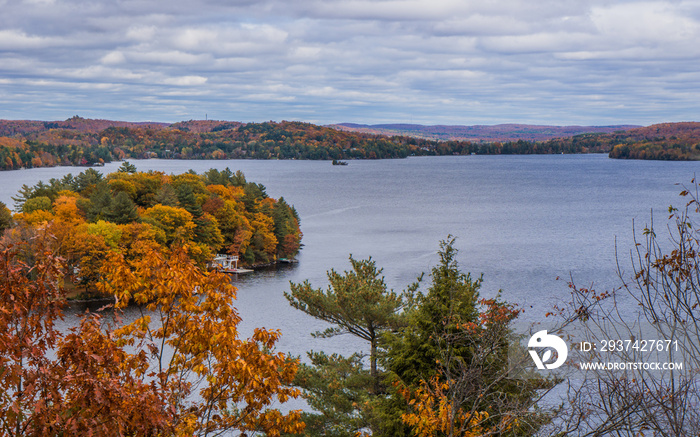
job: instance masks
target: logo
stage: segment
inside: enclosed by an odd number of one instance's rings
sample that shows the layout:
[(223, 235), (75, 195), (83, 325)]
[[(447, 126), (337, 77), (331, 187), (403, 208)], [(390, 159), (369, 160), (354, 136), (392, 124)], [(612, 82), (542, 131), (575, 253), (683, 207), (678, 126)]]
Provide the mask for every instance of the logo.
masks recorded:
[[(542, 370), (547, 369), (555, 369), (561, 366), (566, 360), (568, 353), (568, 348), (565, 342), (559, 336), (548, 334), (545, 329), (534, 334), (530, 339), (528, 343), (529, 352), (538, 369)], [(543, 354), (540, 356), (540, 351)]]

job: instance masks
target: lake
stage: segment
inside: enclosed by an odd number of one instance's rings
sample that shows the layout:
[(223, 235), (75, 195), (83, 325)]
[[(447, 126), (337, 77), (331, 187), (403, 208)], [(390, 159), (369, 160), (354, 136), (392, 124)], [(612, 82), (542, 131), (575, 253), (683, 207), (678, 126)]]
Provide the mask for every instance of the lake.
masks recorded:
[[(604, 155), (544, 155), (536, 156), (484, 156), (418, 157), (399, 160), (350, 161), (348, 166), (333, 166), (327, 161), (264, 161), (242, 160), (217, 161), (143, 160), (132, 161), (140, 171), (157, 170), (176, 174), (192, 169), (200, 173), (210, 168), (243, 170), (248, 180), (266, 185), (270, 197), (283, 197), (299, 211), (304, 238), (298, 264), (232, 278), (239, 290), (237, 307), (242, 317), (241, 332), (247, 336), (254, 327), (281, 329), (283, 336), (278, 349), (300, 355), (310, 349), (349, 354), (365, 345), (353, 338), (313, 339), (309, 333), (326, 327), (321, 323), (290, 307), (283, 295), (291, 281), (298, 282), (308, 279), (317, 287), (326, 287), (326, 269), (349, 270), (348, 255), (361, 258), (372, 256), (383, 269), (386, 281), (396, 291), (404, 288), (437, 262), (438, 242), (449, 234), (456, 236), (460, 267), (476, 276), (484, 273), (482, 296), (492, 296), (501, 288), (503, 298), (526, 309), (517, 326), (525, 332), (530, 323), (542, 321), (545, 312), (569, 295), (565, 281), (571, 275), (578, 284), (608, 290), (618, 284), (615, 267), (615, 242), (625, 266), (632, 244), (633, 220), (638, 230), (648, 223), (653, 208), (657, 226), (664, 222), (668, 205), (682, 206), (679, 183), (688, 183), (700, 169), (700, 162), (676, 162), (613, 160)], [(30, 184), (84, 170), (73, 166), (0, 172), (0, 200), (12, 207), (11, 198), (24, 183)], [(107, 173), (116, 170), (121, 163), (112, 163), (99, 170)]]

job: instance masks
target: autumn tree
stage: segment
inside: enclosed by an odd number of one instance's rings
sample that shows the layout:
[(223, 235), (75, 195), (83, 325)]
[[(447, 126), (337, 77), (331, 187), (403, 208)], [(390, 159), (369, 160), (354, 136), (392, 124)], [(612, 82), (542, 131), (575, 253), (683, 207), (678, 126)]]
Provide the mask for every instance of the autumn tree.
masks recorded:
[[(57, 253), (57, 242), (47, 225), (40, 229), (25, 228), (29, 233), (22, 239), (0, 247), (0, 404), (0, 434), (15, 437), (30, 435), (199, 435), (219, 435), (227, 431), (262, 432), (270, 436), (303, 431), (299, 411), (280, 412), (278, 406), (299, 394), (291, 385), (298, 363), (275, 350), (280, 332), (257, 328), (249, 339), (240, 338), (237, 329), (240, 319), (234, 307), (235, 289), (225, 275), (201, 270), (188, 254), (189, 249), (177, 246), (170, 251), (137, 236), (150, 229), (139, 224), (120, 225), (104, 222), (95, 226), (100, 237), (110, 242), (124, 239), (105, 235), (124, 229), (133, 243), (129, 251), (139, 251), (141, 256), (129, 258), (121, 251), (104, 251), (100, 285), (102, 292), (115, 296), (115, 319), (95, 313), (85, 315), (79, 325), (66, 332), (56, 328), (65, 299), (64, 279), (67, 267)], [(125, 323), (120, 315), (120, 309), (137, 304), (142, 317)]]
[(51, 210), (51, 198), (44, 196), (40, 196), (38, 197), (34, 197), (29, 199), (23, 204), (22, 211), (26, 213), (30, 213), (38, 210), (42, 210), (47, 211)]
[[(246, 182), (242, 173), (210, 171), (207, 176), (197, 174), (193, 171), (179, 175), (166, 175), (160, 172), (116, 172), (104, 176), (90, 168), (74, 178), (70, 175), (61, 179), (51, 179), (48, 185), (40, 181), (34, 187), (24, 186), (15, 200), (22, 212), (16, 219), (30, 227), (53, 221), (58, 198), (71, 198), (72, 220), (62, 220), (62, 226), (76, 227), (82, 220), (92, 223), (103, 221), (123, 225), (134, 223), (144, 223), (160, 230), (158, 240), (160, 244), (193, 243), (198, 252), (197, 259), (202, 265), (211, 260), (212, 255), (221, 251), (240, 256), (242, 264), (270, 263), (281, 257), (292, 257), (298, 252), (302, 235), (296, 210), (282, 199), (278, 201), (266, 195), (263, 186)], [(93, 252), (79, 249), (80, 240), (72, 238), (78, 245), (65, 246), (70, 253), (61, 253), (76, 261), (75, 254)], [(205, 185), (204, 181), (210, 179), (218, 181), (226, 185)], [(97, 241), (88, 238), (84, 245), (96, 247)], [(65, 240), (71, 233), (60, 231), (61, 239)], [(77, 235), (81, 229), (73, 229)], [(247, 210), (246, 201), (252, 209)], [(249, 186), (247, 195), (244, 186)], [(98, 257), (94, 262), (103, 262)], [(62, 214), (70, 212), (64, 208)]]
[(4, 411), (0, 419), (0, 428), (5, 436), (22, 436), (29, 433), (33, 424), (32, 410), (35, 404), (41, 399), (42, 371), (49, 366), (48, 351), (55, 347), (59, 334), (54, 324), (61, 314), (60, 306), (64, 299), (58, 286), (61, 274), (60, 261), (48, 247), (43, 247), (47, 239), (37, 240), (34, 249), (38, 249), (33, 265), (29, 265), (20, 258), (20, 247), (2, 247), (0, 254), (0, 367), (0, 401)]
[(124, 351), (100, 325), (97, 316), (88, 316), (69, 333), (61, 332), (56, 325), (62, 316), (65, 294), (61, 285), (65, 273), (62, 259), (56, 256), (55, 241), (47, 231), (40, 231), (26, 240), (0, 247), (0, 405), (0, 434), (15, 437), (31, 435), (95, 435), (100, 436), (123, 435), (150, 435), (170, 432), (170, 413), (162, 397), (151, 384), (143, 380), (147, 365), (144, 352), (132, 355)]
[(300, 432), (303, 428), (299, 411), (281, 412), (273, 406), (298, 395), (298, 391), (290, 386), (296, 372), (297, 363), (273, 349), (281, 332), (257, 328), (250, 339), (240, 339), (237, 328), (240, 318), (234, 307), (235, 289), (225, 274), (202, 271), (190, 257), (185, 247), (175, 247), (171, 252), (147, 251), (144, 257), (128, 262), (120, 253), (113, 253), (105, 265), (104, 291), (117, 297), (117, 309), (135, 302), (142, 311), (141, 318), (115, 331), (114, 335), (128, 344), (150, 352), (155, 383), (174, 412), (173, 424), (179, 432), (191, 435), (218, 435), (226, 430), (260, 431), (272, 436), (285, 432)]
[(169, 244), (177, 241), (180, 244), (191, 241), (194, 236), (194, 230), (196, 226), (192, 220), (192, 215), (184, 209), (177, 207), (172, 207), (161, 205), (156, 205), (144, 211), (142, 215), (144, 221), (158, 227), (164, 231), (166, 236), (166, 240)]

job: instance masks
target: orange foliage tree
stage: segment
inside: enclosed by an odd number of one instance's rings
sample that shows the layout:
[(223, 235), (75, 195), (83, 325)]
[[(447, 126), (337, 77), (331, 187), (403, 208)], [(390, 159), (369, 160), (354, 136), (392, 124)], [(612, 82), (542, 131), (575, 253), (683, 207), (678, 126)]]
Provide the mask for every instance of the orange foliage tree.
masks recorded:
[(39, 232), (31, 241), (0, 247), (0, 404), (4, 406), (0, 413), (0, 435), (10, 436), (71, 434), (80, 435), (92, 434), (100, 436), (134, 434), (144, 435), (168, 431), (171, 414), (154, 386), (142, 380), (147, 363), (144, 354), (129, 355), (100, 328), (95, 317), (87, 318), (66, 336), (55, 325), (61, 317), (65, 295), (61, 286), (63, 275), (63, 263), (52, 247), (54, 240), (50, 234)]
[[(127, 260), (119, 249), (108, 252), (100, 280), (101, 289), (116, 296), (115, 310), (119, 311), (131, 303), (140, 304), (141, 318), (124, 325), (118, 316), (107, 326), (98, 314), (86, 315), (78, 326), (65, 333), (57, 328), (65, 300), (64, 279), (67, 265), (57, 254), (58, 239), (49, 233), (51, 226), (26, 231), (25, 239), (14, 238), (13, 243), (0, 243), (0, 406), (0, 435), (15, 436), (38, 435), (217, 435), (228, 430), (263, 432), (271, 436), (302, 431), (304, 427), (298, 411), (283, 413), (272, 406), (297, 396), (298, 391), (290, 386), (298, 363), (273, 349), (281, 333), (260, 328), (248, 339), (239, 338), (237, 327), (240, 319), (233, 305), (235, 289), (224, 275), (202, 271), (182, 247), (164, 249), (149, 239), (132, 238), (130, 251), (143, 255)], [(133, 229), (133, 235), (137, 236), (141, 229)]]

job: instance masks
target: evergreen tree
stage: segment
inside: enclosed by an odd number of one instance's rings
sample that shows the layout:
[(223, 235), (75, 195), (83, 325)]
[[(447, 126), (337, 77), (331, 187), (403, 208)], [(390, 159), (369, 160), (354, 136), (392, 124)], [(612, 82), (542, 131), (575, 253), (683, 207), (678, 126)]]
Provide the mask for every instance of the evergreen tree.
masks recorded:
[(371, 397), (368, 389), (372, 384), (372, 378), (363, 363), (363, 355), (356, 353), (347, 358), (336, 354), (328, 355), (323, 352), (308, 352), (309, 364), (300, 364), (294, 383), (305, 390), (304, 397), (308, 404), (315, 412), (303, 412), (302, 419), (306, 425), (304, 432), (305, 436), (344, 437), (355, 437), (371, 426)]
[(272, 217), (274, 221), (274, 235), (279, 243), (278, 248), (278, 256), (283, 257), (291, 256), (295, 255), (298, 250), (300, 236), (298, 232), (298, 216), (295, 210), (287, 204), (283, 197), (281, 197), (274, 205), (271, 212)]
[(180, 207), (186, 210), (196, 219), (200, 218), (203, 213), (201, 206), (198, 202), (193, 189), (192, 185), (188, 184), (180, 184), (177, 189), (177, 196), (178, 202)]
[(23, 184), (21, 188), (18, 191), (18, 195), (10, 197), (14, 202), (14, 207), (16, 211), (22, 211), (24, 203), (33, 196), (34, 188), (27, 185), (28, 184)]
[(206, 185), (220, 185), (227, 186), (231, 184), (234, 176), (233, 172), (227, 167), (227, 168), (221, 171), (213, 168), (208, 170), (203, 173), (203, 178)]
[[(448, 237), (446, 241), (441, 241), (439, 254), (440, 260), (439, 264), (431, 270), (432, 283), (426, 294), (417, 293), (415, 309), (409, 315), (409, 321), (405, 328), (390, 338), (391, 349), (388, 354), (391, 370), (407, 384), (412, 385), (434, 373), (436, 361), (439, 357), (441, 348), (446, 347), (445, 341), (436, 336), (438, 330), (447, 334), (452, 334), (461, 330), (460, 325), (475, 322), (479, 314), (477, 304), (482, 278), (473, 280), (470, 274), (465, 274), (460, 271), (456, 258), (457, 251), (454, 247), (454, 238)], [(460, 354), (469, 354), (470, 350), (462, 350)]]
[(402, 323), (400, 312), (406, 305), (407, 296), (388, 291), (382, 275), (382, 269), (376, 269), (376, 263), (370, 258), (366, 260), (355, 260), (351, 255), (350, 260), (353, 270), (342, 274), (332, 270), (327, 274), (330, 285), (326, 291), (314, 289), (308, 281), (298, 284), (290, 283), (291, 293), (284, 294), (294, 308), (301, 310), (312, 316), (330, 323), (334, 325), (324, 331), (315, 333), (316, 336), (325, 338), (348, 333), (356, 336), (370, 343), (370, 370), (373, 380), (373, 391), (378, 392), (380, 388), (379, 372), (377, 366), (379, 340), (383, 332), (396, 327)]
[(127, 161), (124, 161), (117, 171), (123, 173), (127, 173), (131, 174), (136, 173), (137, 169), (136, 166)]
[(12, 223), (12, 214), (10, 210), (6, 206), (3, 202), (0, 202), (0, 236), (4, 231), (4, 230), (10, 227)]
[(62, 189), (73, 191), (77, 191), (78, 189), (78, 183), (77, 179), (73, 177), (74, 176), (70, 173), (69, 173), (60, 180), (60, 183), (62, 187)]
[(250, 182), (250, 183), (245, 184), (243, 202), (247, 211), (254, 212), (258, 212), (259, 201), (264, 199), (268, 197), (266, 191), (266, 189), (264, 185)]
[(90, 195), (93, 189), (102, 181), (103, 177), (101, 173), (97, 171), (92, 168), (88, 168), (88, 169), (81, 173), (75, 178), (77, 187), (79, 193), (83, 194)]
[(32, 198), (45, 197), (52, 201), (54, 200), (59, 190), (55, 186), (46, 184), (42, 181), (40, 181), (32, 187), (23, 184), (19, 191), (17, 196), (11, 196), (12, 200), (15, 202), (14, 206), (16, 211), (23, 211), (25, 202)]
[(113, 198), (111, 193), (106, 184), (99, 184), (90, 197), (90, 203), (87, 212), (87, 220), (90, 222), (95, 222), (99, 220), (106, 220), (110, 213)]
[[(341, 274), (332, 269), (327, 274), (330, 285), (326, 291), (314, 289), (308, 281), (300, 284), (290, 283), (291, 292), (284, 294), (292, 306), (333, 325), (324, 331), (311, 334), (318, 337), (329, 337), (344, 334), (351, 334), (369, 342), (369, 371), (363, 367), (361, 357), (356, 354), (348, 358), (335, 355), (331, 356), (310, 352), (311, 365), (302, 365), (297, 383), (304, 391), (303, 395), (319, 414), (309, 413), (305, 416), (312, 425), (308, 431), (309, 435), (338, 436), (351, 436), (372, 424), (372, 399), (383, 394), (382, 373), (378, 367), (380, 341), (382, 334), (391, 329), (397, 329), (403, 322), (402, 311), (411, 300), (410, 292), (398, 294), (388, 290), (381, 273), (372, 259), (359, 260), (349, 257), (354, 270)], [(333, 382), (329, 383), (330, 375), (342, 371), (343, 377), (333, 377)]]
[(178, 206), (178, 199), (177, 194), (171, 184), (165, 184), (157, 191), (155, 198), (155, 203), (173, 207)]
[(136, 206), (127, 193), (121, 190), (112, 200), (105, 214), (105, 218), (109, 221), (118, 224), (127, 224), (136, 221), (139, 217)]
[[(536, 390), (547, 386), (548, 382), (526, 371), (530, 361), (508, 360), (511, 353), (520, 358), (525, 355), (510, 330), (510, 324), (520, 312), (497, 299), (480, 299), (479, 294), (482, 278), (472, 279), (470, 275), (461, 272), (457, 262), (453, 236), (440, 243), (440, 262), (431, 272), (432, 283), (426, 294), (418, 293), (414, 307), (407, 314), (407, 322), (402, 328), (387, 335), (385, 365), (388, 371), (387, 379), (394, 392), (378, 401), (376, 410), (379, 418), (380, 427), (374, 436), (400, 436), (429, 435), (434, 436), (479, 435), (532, 435), (543, 422), (543, 417), (534, 412)], [(421, 428), (426, 420), (435, 420), (431, 432)]]

